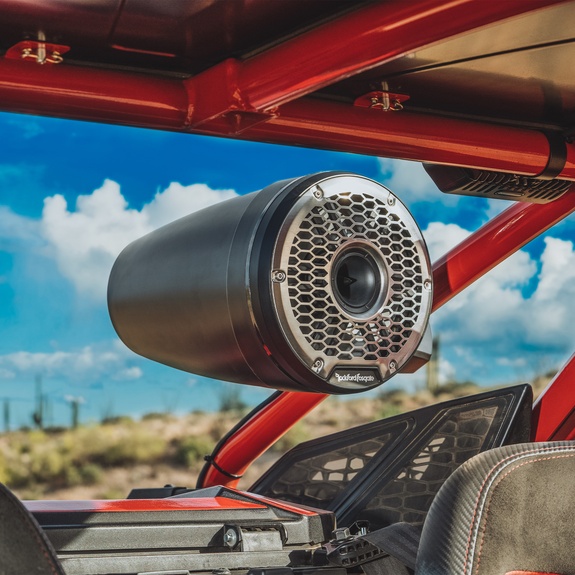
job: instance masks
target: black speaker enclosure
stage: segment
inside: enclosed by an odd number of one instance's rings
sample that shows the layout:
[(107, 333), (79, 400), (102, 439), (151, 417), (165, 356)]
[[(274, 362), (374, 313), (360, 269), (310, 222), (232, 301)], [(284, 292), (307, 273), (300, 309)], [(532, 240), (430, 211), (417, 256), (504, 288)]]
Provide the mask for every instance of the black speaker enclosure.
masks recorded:
[(108, 302), (111, 319), (120, 338), (136, 353), (176, 368), (217, 379), (284, 390), (332, 393), (351, 393), (376, 387), (400, 370), (416, 352), (426, 329), (432, 298), (432, 277), (428, 255), (421, 233), (407, 210), (389, 190), (372, 180), (351, 174), (331, 172), (278, 182), (256, 193), (237, 197), (186, 216), (131, 243), (119, 256), (109, 277)]

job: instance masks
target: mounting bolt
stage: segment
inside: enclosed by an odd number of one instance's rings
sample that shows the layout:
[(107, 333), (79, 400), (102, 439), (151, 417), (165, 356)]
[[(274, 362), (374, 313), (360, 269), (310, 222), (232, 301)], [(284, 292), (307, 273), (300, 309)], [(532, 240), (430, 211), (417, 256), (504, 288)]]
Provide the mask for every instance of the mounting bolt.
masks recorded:
[(237, 545), (238, 541), (238, 535), (236, 530), (232, 528), (229, 528), (225, 531), (224, 536), (224, 543), (227, 547), (231, 549), (235, 547)]
[(312, 370), (316, 373), (320, 373), (324, 366), (324, 363), (322, 359), (316, 359), (313, 364), (312, 366)]
[(286, 277), (286, 273), (282, 270), (274, 270), (271, 275), (272, 281), (275, 283), (281, 283), (285, 281), (287, 276)]
[(388, 196), (387, 202), (389, 206), (394, 206), (396, 202), (396, 201), (395, 197), (390, 195), (391, 196)]
[(313, 192), (314, 199), (321, 200), (324, 198), (324, 193), (322, 189), (318, 186), (316, 186), (316, 188)]
[(424, 289), (429, 290), (431, 290), (432, 286), (432, 284), (431, 280), (427, 279), (426, 279), (423, 284)]
[(397, 365), (396, 361), (392, 360), (391, 362), (390, 360), (389, 367), (390, 371), (395, 371), (397, 369)]
[(351, 536), (349, 528), (339, 528), (334, 530), (332, 535), (335, 540), (338, 541), (342, 541), (347, 539)]

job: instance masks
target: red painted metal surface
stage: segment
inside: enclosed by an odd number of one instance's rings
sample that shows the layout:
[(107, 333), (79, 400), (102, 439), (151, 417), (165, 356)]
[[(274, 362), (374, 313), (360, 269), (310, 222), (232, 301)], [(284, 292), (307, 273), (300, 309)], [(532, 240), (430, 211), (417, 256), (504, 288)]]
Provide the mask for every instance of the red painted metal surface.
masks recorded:
[[(513, 14), (556, 3), (561, 0), (510, 0), (504, 2), (421, 0), (417, 2), (397, 2), (377, 3), (299, 36), (243, 62), (230, 59), (188, 80), (74, 66), (65, 64), (48, 68), (29, 62), (0, 59), (0, 103), (4, 110), (170, 130), (186, 131), (270, 142), (323, 148), (535, 175), (544, 170), (549, 154), (548, 140), (538, 131), (405, 112), (390, 114), (346, 104), (305, 98), (285, 104), (269, 115), (260, 110), (296, 97), (377, 63), (393, 58), (409, 48), (428, 44), (443, 35), (455, 33)], [(560, 177), (575, 180), (575, 147), (569, 144), (567, 164)], [(330, 38), (329, 55), (315, 51), (303, 54), (312, 45), (322, 46)], [(443, 23), (436, 28), (429, 25), (437, 19)], [(319, 67), (325, 71), (319, 76), (314, 70)], [(279, 81), (269, 84), (269, 79), (277, 76)], [(345, 34), (339, 28), (350, 25)], [(418, 33), (405, 35), (409, 29)]]
[[(549, 142), (541, 132), (449, 118), (442, 118), (404, 111), (396, 113), (388, 113), (309, 98), (287, 104), (279, 110), (278, 115), (244, 133), (242, 137), (286, 144), (296, 141), (309, 146), (374, 155), (472, 167), (530, 175), (541, 174), (549, 159)], [(569, 143), (567, 161), (560, 177), (564, 179), (575, 179), (575, 146)]]
[(181, 81), (133, 74), (68, 66), (64, 64), (56, 66), (41, 66), (33, 62), (0, 59), (0, 102), (3, 110), (25, 113), (51, 115), (59, 117), (173, 130), (185, 126), (188, 109), (187, 95)]
[[(284, 392), (247, 422), (223, 445), (217, 454), (215, 460), (218, 466), (231, 474), (241, 476), (252, 463), (302, 418), (329, 396), (321, 394)], [(200, 487), (207, 487), (217, 485), (224, 485), (228, 487), (236, 487), (240, 479), (232, 479), (218, 471), (214, 466), (210, 466)]]
[[(482, 227), (436, 262), (433, 267), (434, 284), (434, 297), (432, 311), (436, 310), (502, 261), (514, 253), (527, 243), (575, 210), (575, 191), (570, 191), (557, 201), (546, 205), (530, 204), (514, 204)], [(285, 391), (248, 422), (222, 446), (215, 459), (219, 467), (234, 475), (242, 475), (252, 462), (270, 447), (298, 421), (329, 396), (321, 394), (304, 394)], [(206, 474), (201, 488), (220, 484), (232, 487), (238, 484), (238, 479), (230, 479), (212, 466)], [(553, 404), (562, 398), (564, 389), (557, 388), (557, 399), (549, 398), (550, 409), (542, 414), (541, 425), (546, 418), (555, 419)], [(571, 391), (572, 401), (567, 402), (570, 411), (575, 403), (575, 391)], [(573, 360), (572, 373), (566, 373), (565, 381), (575, 374), (575, 360)]]
[(541, 394), (534, 404), (532, 423), (532, 433), (534, 441), (568, 440), (575, 439), (575, 353)]
[[(486, 2), (482, 0), (419, 0), (407, 2), (403, 0), (391, 0), (373, 4), (298, 36), (249, 59), (242, 64), (240, 72), (229, 87), (229, 94), (236, 98), (240, 109), (260, 111), (272, 108), (374, 67), (406, 53), (439, 40), (515, 15), (558, 3), (558, 0), (507, 0), (503, 2)], [(210, 70), (208, 82), (200, 74), (194, 83), (197, 98), (211, 98), (215, 92), (210, 89), (215, 70)], [(224, 114), (229, 108), (218, 111)]]
[(231, 493), (230, 496), (209, 497), (201, 498), (172, 498), (150, 499), (100, 500), (45, 500), (23, 501), (26, 508), (33, 513), (64, 513), (75, 512), (79, 513), (162, 512), (182, 511), (191, 512), (197, 511), (201, 512), (219, 510), (227, 511), (234, 510), (265, 509), (271, 507), (284, 510), (298, 515), (309, 516), (318, 515), (315, 511), (257, 495), (250, 494), (251, 501), (235, 499)]
[[(247, 120), (247, 128), (240, 134), (240, 138), (288, 144), (298, 143), (306, 146), (466, 166), (533, 175), (542, 171), (548, 161), (549, 147), (546, 137), (537, 131), (450, 119), (440, 119), (402, 111), (394, 114), (347, 105), (308, 99), (286, 104), (274, 118), (241, 116), (240, 123)], [(0, 100), (4, 109), (18, 112), (50, 114), (63, 117), (182, 131), (194, 131), (217, 135), (233, 135), (238, 126), (226, 119), (200, 126), (196, 131), (189, 128), (195, 109), (190, 106), (185, 86), (180, 80), (152, 78), (115, 72), (78, 69), (61, 65), (48, 68), (29, 62), (0, 60)], [(560, 176), (565, 179), (575, 179), (575, 146), (569, 143), (567, 165)], [(228, 97), (223, 89), (215, 92), (214, 99)]]
[(554, 202), (545, 205), (531, 204), (514, 204), (474, 233), (434, 264), (434, 292), (433, 311), (441, 306), (476, 280), (531, 240), (548, 229), (575, 210), (575, 191), (573, 186), (566, 194)]
[(240, 501), (225, 497), (213, 497), (215, 498), (179, 499), (175, 498), (153, 499), (100, 500), (62, 501), (58, 500), (30, 501), (23, 502), (27, 509), (32, 513), (76, 512), (96, 513), (101, 512), (138, 512), (161, 511), (195, 511), (245, 509), (263, 509), (267, 506), (263, 503)]

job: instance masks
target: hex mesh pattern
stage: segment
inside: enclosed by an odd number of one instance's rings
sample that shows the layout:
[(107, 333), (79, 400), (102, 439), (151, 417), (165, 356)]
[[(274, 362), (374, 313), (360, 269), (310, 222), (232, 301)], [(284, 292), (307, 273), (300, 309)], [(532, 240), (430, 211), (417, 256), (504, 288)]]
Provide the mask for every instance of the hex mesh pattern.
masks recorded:
[(409, 464), (404, 467), (395, 479), (383, 485), (381, 490), (371, 498), (364, 511), (359, 513), (360, 517), (369, 519), (372, 524), (380, 527), (399, 522), (406, 522), (416, 525), (422, 525), (434, 497), (443, 483), (457, 467), (481, 451), (499, 408), (492, 404), (481, 408), (475, 407), (466, 411), (452, 410), (444, 422), (426, 445)]
[[(398, 354), (412, 337), (419, 339), (420, 335), (413, 331), (422, 310), (422, 264), (412, 234), (398, 216), (388, 208), (384, 201), (376, 197), (350, 193), (342, 193), (312, 208), (300, 224), (290, 248), (287, 275), (289, 302), (299, 329), (317, 357), (326, 356), (339, 361), (375, 361)], [(328, 275), (329, 264), (335, 252), (350, 239), (366, 241), (375, 247), (383, 257), (388, 272), (389, 290), (382, 312), (369, 320), (349, 319), (336, 304), (331, 292)]]
[(392, 437), (392, 433), (385, 433), (380, 436), (296, 462), (283, 473), (265, 494), (266, 496), (318, 508), (327, 509), (330, 504), (348, 485), (357, 474), (362, 471), (375, 454), (385, 447)]

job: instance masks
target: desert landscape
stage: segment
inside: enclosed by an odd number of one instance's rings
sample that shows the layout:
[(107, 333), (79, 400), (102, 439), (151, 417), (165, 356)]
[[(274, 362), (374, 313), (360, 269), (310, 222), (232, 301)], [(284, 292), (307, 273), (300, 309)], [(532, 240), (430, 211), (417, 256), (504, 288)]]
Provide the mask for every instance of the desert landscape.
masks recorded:
[[(206, 455), (210, 453), (217, 442), (248, 410), (224, 406), (218, 413), (194, 412), (180, 418), (168, 413), (149, 413), (137, 421), (127, 417), (112, 417), (99, 423), (80, 425), (74, 429), (53, 428), (16, 430), (0, 435), (0, 480), (7, 485), (22, 499), (104, 499), (125, 498), (132, 488), (159, 487), (169, 484), (193, 488)], [(352, 399), (329, 398), (293, 428), (256, 462), (250, 467), (240, 483), (240, 488), (246, 489), (285, 452), (299, 443), (345, 429), (453, 398), (485, 391), (472, 383), (452, 383), (440, 387), (433, 393), (426, 389), (411, 394), (395, 389), (381, 392), (375, 397)], [(532, 384), (536, 395), (548, 384), (551, 374), (537, 378)]]

